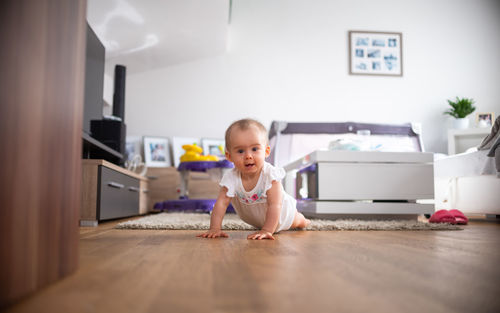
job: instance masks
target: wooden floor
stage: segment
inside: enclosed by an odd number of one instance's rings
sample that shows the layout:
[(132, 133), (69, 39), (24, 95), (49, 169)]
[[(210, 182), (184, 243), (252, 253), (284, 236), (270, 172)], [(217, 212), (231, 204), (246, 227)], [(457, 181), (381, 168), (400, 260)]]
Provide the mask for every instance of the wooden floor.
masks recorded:
[(300, 231), (280, 233), (275, 241), (246, 241), (247, 231), (232, 231), (227, 239), (196, 239), (197, 231), (131, 230), (114, 230), (115, 222), (101, 224), (98, 228), (81, 228), (79, 269), (75, 274), (52, 285), (9, 308), (10, 312), (303, 312), (498, 312), (500, 308), (500, 224), (488, 222), (473, 222), (460, 231), (333, 231), (325, 232)]

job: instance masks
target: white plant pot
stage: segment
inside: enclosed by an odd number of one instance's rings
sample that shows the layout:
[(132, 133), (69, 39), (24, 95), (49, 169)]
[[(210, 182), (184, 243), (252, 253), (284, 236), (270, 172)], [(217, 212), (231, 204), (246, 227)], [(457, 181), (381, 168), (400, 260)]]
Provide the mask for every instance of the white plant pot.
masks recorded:
[(467, 129), (469, 126), (469, 120), (466, 116), (466, 118), (458, 118), (453, 120), (453, 127), (456, 129)]

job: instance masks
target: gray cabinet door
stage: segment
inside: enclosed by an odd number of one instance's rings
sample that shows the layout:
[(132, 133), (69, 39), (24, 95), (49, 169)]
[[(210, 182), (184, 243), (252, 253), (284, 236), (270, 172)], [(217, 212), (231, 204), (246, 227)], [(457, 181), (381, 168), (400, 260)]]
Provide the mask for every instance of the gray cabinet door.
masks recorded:
[(97, 218), (99, 221), (136, 215), (139, 213), (139, 180), (100, 165), (100, 185), (99, 206), (97, 212)]

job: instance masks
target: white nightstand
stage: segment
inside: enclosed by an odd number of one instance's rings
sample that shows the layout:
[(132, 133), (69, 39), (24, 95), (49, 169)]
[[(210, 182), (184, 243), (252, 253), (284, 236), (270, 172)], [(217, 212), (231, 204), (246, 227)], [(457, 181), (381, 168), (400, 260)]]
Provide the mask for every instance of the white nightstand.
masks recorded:
[(491, 126), (486, 128), (479, 128), (457, 129), (452, 129), (448, 130), (448, 153), (449, 155), (461, 153), (465, 152), (468, 149), (479, 145), (482, 141), (491, 131)]

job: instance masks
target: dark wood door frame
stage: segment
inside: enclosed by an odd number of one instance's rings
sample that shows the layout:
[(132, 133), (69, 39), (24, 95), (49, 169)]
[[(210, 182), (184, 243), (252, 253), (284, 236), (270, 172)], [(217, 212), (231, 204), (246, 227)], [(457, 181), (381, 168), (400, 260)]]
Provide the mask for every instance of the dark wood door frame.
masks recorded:
[(0, 96), (0, 309), (29, 294), (75, 271), (78, 263), (78, 221), (80, 204), (82, 109), (83, 104), (86, 18), (86, 0), (2, 0), (0, 7)]

